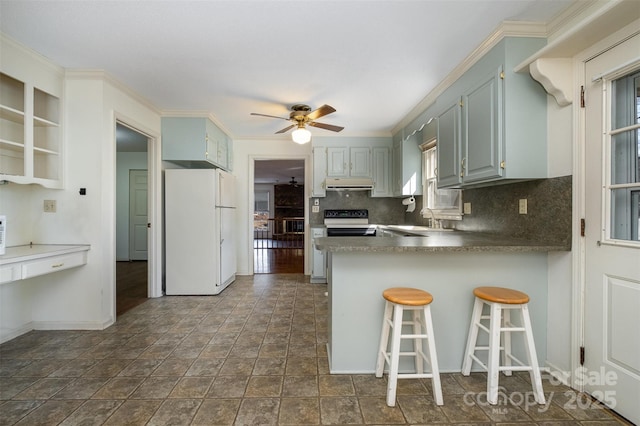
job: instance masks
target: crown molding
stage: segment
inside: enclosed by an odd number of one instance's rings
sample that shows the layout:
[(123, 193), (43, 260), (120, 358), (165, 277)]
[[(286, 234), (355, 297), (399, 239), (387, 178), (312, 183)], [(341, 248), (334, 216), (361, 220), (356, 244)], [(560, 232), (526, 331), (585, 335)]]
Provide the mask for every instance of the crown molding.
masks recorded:
[(410, 123), (436, 101), (437, 97), (441, 94), (475, 64), (481, 58), (485, 55), (498, 43), (505, 37), (532, 37), (545, 38), (547, 35), (547, 27), (545, 23), (541, 22), (504, 21), (465, 58), (437, 85), (392, 129), (392, 134), (395, 134)]
[(160, 110), (150, 101), (118, 80), (106, 71), (98, 69), (66, 69), (65, 74), (65, 79), (70, 80), (92, 80), (101, 81), (108, 84), (122, 92), (159, 115), (160, 115)]
[[(44, 67), (60, 76), (63, 76), (65, 72), (64, 68), (54, 63), (49, 59), (30, 48), (11, 38), (5, 34), (0, 32), (0, 43), (7, 46), (12, 48), (18, 50), (27, 55), (33, 60), (37, 62)], [(0, 52), (2, 52), (1, 48)]]

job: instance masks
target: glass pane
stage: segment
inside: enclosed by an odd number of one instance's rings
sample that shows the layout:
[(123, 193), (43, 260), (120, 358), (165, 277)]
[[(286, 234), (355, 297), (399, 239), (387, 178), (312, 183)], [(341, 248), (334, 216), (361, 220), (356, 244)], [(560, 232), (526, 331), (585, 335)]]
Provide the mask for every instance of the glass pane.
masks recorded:
[(640, 147), (640, 132), (633, 130), (618, 134), (612, 137), (611, 148), (611, 184), (622, 184), (627, 183), (640, 182), (640, 159), (639, 155)]
[[(612, 137), (611, 154), (611, 184), (619, 184), (640, 182), (640, 133), (637, 128), (629, 131), (618, 134)], [(618, 129), (640, 124), (640, 72), (632, 75), (624, 77), (613, 82), (612, 111), (612, 130)]]
[(611, 238), (615, 239), (636, 241), (640, 240), (638, 231), (640, 224), (640, 190), (633, 190), (626, 188), (624, 189), (616, 189), (611, 191)]

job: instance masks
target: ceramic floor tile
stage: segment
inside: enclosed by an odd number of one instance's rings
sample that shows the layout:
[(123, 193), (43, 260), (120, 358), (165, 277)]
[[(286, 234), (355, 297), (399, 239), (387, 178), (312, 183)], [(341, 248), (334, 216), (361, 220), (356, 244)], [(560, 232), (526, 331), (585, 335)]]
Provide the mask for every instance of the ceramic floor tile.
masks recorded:
[(233, 425), (240, 405), (241, 399), (205, 399), (199, 408), (191, 424), (193, 426), (206, 426), (229, 425)]
[(166, 399), (161, 405), (151, 418), (147, 424), (148, 426), (173, 425), (189, 425), (202, 402), (202, 400), (196, 399)]
[(356, 397), (321, 397), (320, 402), (321, 423), (324, 424), (336, 425), (349, 424), (362, 424), (363, 420), (358, 400)]
[[(396, 407), (385, 406), (387, 378), (375, 378), (373, 374), (330, 375), (327, 353), (327, 310), (326, 285), (310, 285), (307, 277), (300, 275), (256, 275), (252, 277), (238, 277), (233, 285), (217, 296), (169, 297), (150, 299), (117, 318), (117, 323), (101, 331), (33, 331), (0, 345), (0, 426), (12, 424), (36, 424), (181, 425), (318, 424), (384, 424), (504, 426), (602, 426), (627, 424), (586, 396), (576, 392), (545, 375), (543, 383), (547, 405), (527, 404), (527, 395), (532, 397), (529, 373), (521, 372), (499, 378), (505, 396), (512, 396), (511, 404), (486, 405), (486, 373), (473, 373), (467, 378), (458, 373), (440, 375), (445, 406), (437, 406), (432, 399), (431, 379), (398, 380)], [(519, 395), (524, 397), (521, 403), (513, 398)]]
[(241, 403), (239, 409), (236, 419), (236, 424), (241, 425), (277, 425), (278, 419), (278, 414), (280, 406), (280, 398), (244, 398)]
[(16, 425), (50, 425), (57, 424), (62, 421), (67, 417), (81, 405), (83, 401), (77, 401), (47, 401), (41, 405), (19, 421)]
[(61, 421), (60, 426), (81, 426), (102, 425), (111, 414), (122, 404), (122, 400), (89, 400), (83, 404), (62, 422)]
[(278, 424), (283, 425), (315, 425), (320, 423), (319, 399), (315, 398), (283, 398), (281, 402), (278, 420)]
[(38, 401), (30, 400), (28, 401), (8, 401), (0, 404), (0, 411), (2, 414), (0, 417), (0, 425), (2, 426), (15, 424), (18, 421), (43, 403), (43, 401)]

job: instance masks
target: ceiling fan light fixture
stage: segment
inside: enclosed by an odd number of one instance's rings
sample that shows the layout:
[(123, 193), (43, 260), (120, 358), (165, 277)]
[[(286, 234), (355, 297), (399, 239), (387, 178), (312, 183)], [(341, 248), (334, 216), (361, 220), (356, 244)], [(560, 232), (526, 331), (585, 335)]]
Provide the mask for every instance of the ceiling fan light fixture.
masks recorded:
[(296, 143), (300, 144), (304, 144), (310, 142), (311, 138), (311, 134), (310, 131), (303, 127), (299, 127), (299, 128), (292, 132), (292, 140)]

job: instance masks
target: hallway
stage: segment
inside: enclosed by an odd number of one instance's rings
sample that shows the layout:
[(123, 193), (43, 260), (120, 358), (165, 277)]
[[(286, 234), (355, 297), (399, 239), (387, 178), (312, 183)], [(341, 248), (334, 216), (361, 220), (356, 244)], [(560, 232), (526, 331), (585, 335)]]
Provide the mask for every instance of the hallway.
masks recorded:
[(506, 398), (495, 408), (483, 403), (486, 375), (478, 373), (466, 378), (456, 373), (442, 375), (445, 406), (435, 406), (431, 395), (429, 379), (399, 381), (398, 405), (392, 408), (385, 405), (386, 378), (378, 379), (372, 374), (330, 375), (326, 349), (327, 337), (327, 285), (309, 283), (307, 277), (299, 274), (243, 276), (218, 296), (165, 297), (149, 299), (120, 316), (116, 324), (102, 331), (32, 331), (0, 346), (0, 424), (175, 425), (428, 424), (599, 426), (626, 424), (596, 403), (564, 386), (543, 382), (548, 406), (527, 406), (522, 398), (531, 390), (527, 375), (518, 373), (501, 379)]

